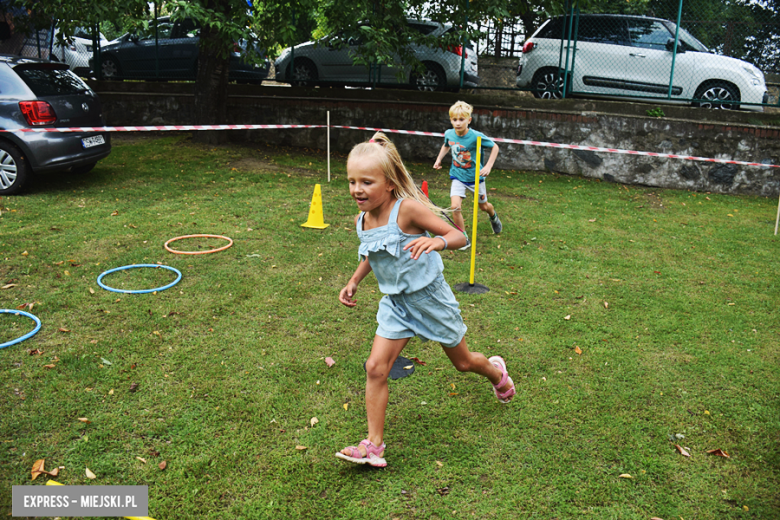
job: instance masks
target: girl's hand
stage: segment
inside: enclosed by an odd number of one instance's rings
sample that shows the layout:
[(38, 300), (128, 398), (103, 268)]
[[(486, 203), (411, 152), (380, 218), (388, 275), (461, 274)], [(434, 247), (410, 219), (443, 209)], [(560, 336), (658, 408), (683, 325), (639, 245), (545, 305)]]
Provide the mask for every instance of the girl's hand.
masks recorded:
[(445, 245), (443, 240), (439, 238), (421, 237), (414, 240), (405, 246), (404, 251), (409, 250), (413, 259), (417, 260), (423, 252), (427, 254), (433, 251), (439, 251), (444, 249)]
[(352, 307), (356, 306), (357, 301), (353, 298), (357, 290), (357, 284), (353, 282), (349, 282), (339, 293), (339, 301), (343, 304), (348, 307)]

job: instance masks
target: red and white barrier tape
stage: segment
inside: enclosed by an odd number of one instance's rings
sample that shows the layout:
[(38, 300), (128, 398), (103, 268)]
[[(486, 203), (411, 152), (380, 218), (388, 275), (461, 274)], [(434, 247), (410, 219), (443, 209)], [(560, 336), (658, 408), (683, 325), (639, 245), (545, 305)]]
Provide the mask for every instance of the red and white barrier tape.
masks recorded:
[[(11, 130), (0, 130), (0, 132), (54, 132), (58, 133), (93, 132), (170, 131), (217, 130), (288, 129), (306, 129), (327, 128), (327, 125), (161, 125), (159, 126), (124, 126), (102, 127), (67, 127), (23, 128)], [(723, 159), (629, 150), (601, 147), (564, 144), (536, 141), (499, 138), (490, 138), (496, 142), (563, 149), (581, 150), (588, 151), (676, 159), (767, 168), (780, 168), (780, 165)], [(443, 137), (444, 133), (402, 130), (366, 127), (331, 125), (332, 129), (358, 130), (435, 137)]]

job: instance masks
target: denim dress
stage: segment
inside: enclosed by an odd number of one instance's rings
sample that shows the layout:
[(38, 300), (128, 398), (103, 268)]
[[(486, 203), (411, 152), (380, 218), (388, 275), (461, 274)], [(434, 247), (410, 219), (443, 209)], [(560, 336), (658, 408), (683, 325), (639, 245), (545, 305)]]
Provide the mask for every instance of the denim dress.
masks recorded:
[(467, 328), (462, 319), (458, 303), (442, 274), (444, 266), (441, 257), (437, 251), (421, 254), (417, 260), (413, 259), (410, 252), (402, 249), (409, 243), (427, 234), (405, 234), (396, 223), (402, 199), (398, 199), (395, 204), (386, 225), (366, 231), (362, 230), (364, 213), (360, 214), (357, 223), (357, 233), (361, 243), (359, 249), (360, 260), (369, 262), (378, 282), (379, 288), (385, 295), (380, 301), (377, 315), (378, 327), (376, 335), (389, 339), (399, 339), (417, 336), (424, 340), (436, 341), (447, 347), (455, 347), (461, 342)]

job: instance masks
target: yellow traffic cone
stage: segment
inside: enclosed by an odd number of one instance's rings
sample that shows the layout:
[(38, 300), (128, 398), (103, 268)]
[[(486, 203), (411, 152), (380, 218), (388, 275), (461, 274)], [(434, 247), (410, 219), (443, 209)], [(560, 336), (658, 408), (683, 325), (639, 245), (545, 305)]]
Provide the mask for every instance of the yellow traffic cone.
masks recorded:
[(310, 208), (309, 216), (307, 222), (300, 226), (305, 227), (319, 229), (325, 229), (330, 225), (324, 223), (323, 209), (320, 184), (316, 184)]

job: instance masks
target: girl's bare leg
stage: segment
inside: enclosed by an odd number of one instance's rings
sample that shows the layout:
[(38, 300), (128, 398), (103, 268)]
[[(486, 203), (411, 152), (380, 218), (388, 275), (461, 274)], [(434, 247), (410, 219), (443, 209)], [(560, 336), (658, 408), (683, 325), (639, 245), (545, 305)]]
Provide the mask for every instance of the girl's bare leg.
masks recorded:
[[(402, 350), (411, 338), (393, 340), (375, 336), (370, 356), (366, 364), (366, 372), (367, 376), (365, 400), (368, 423), (368, 440), (377, 447), (382, 446), (384, 430), (385, 417), (388, 400), (388, 378), (390, 370)], [(362, 456), (366, 456), (365, 446), (357, 445)], [(351, 451), (345, 448), (341, 453), (351, 456)], [(499, 370), (499, 379), (501, 374)]]
[[(456, 347), (452, 348), (443, 346), (444, 351), (457, 370), (461, 372), (473, 372), (484, 376), (490, 380), (494, 386), (499, 383), (503, 374), (501, 370), (497, 368), (482, 354), (469, 351), (464, 337)], [(508, 379), (504, 386), (499, 389), (500, 392), (506, 392), (511, 386)]]

